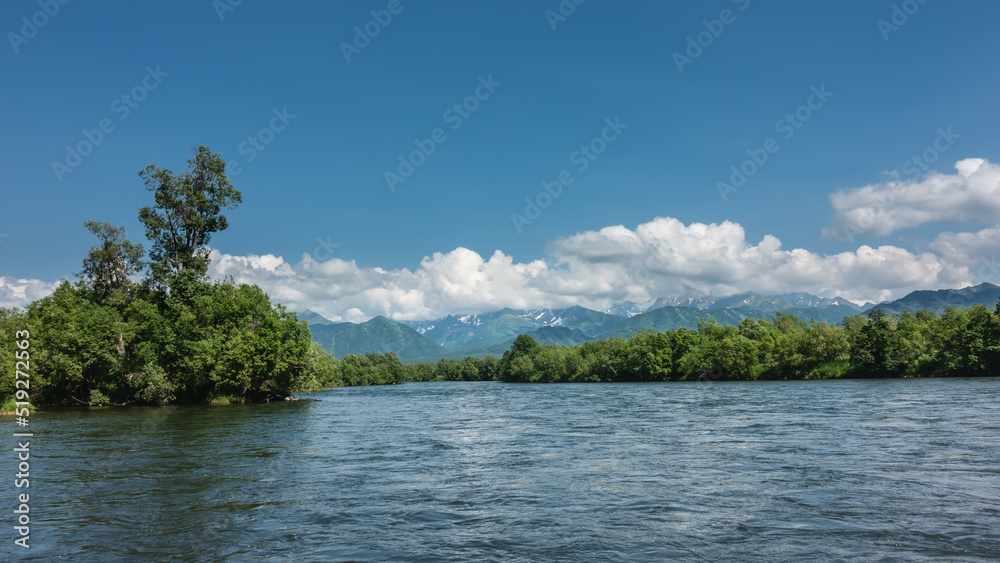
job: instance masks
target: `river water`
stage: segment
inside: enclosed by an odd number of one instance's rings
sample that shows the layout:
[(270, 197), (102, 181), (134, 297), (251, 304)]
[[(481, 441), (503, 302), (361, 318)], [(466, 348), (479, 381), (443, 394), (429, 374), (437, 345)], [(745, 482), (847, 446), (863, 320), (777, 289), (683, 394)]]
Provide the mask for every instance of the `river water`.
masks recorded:
[[(334, 390), (310, 395), (320, 401), (242, 406), (46, 410), (32, 416), (30, 549), (13, 546), (12, 520), (8, 509), (0, 560), (89, 561), (663, 561), (776, 560), (979, 561), (1000, 558), (1000, 379), (910, 379), (904, 380), (549, 385), (443, 382)], [(6, 506), (14, 506), (14, 453), (6, 454)]]

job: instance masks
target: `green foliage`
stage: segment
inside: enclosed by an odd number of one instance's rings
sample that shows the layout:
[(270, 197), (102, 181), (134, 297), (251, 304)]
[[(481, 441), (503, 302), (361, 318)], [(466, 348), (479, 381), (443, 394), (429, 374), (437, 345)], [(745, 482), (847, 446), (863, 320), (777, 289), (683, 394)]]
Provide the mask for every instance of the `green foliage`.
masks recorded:
[(100, 391), (96, 389), (92, 389), (90, 393), (89, 400), (90, 404), (96, 406), (108, 405), (112, 401)]
[(204, 402), (216, 396), (234, 396), (250, 402), (286, 396), (309, 381), (310, 374), (325, 373), (332, 358), (309, 353), (312, 345), (307, 325), (280, 306), (274, 306), (259, 287), (204, 282), (182, 274), (171, 281), (168, 292), (152, 292), (135, 297), (122, 311), (117, 306), (88, 300), (95, 295), (87, 286), (62, 283), (53, 294), (31, 304), (21, 322), (32, 327), (32, 391), (40, 404), (129, 404), (133, 403)]
[[(31, 374), (29, 396), (34, 404), (135, 404), (252, 402), (282, 398), (298, 390), (352, 383), (394, 383), (404, 381), (405, 371), (395, 355), (366, 357), (365, 373), (352, 375), (348, 383), (336, 360), (312, 342), (308, 325), (276, 304), (257, 286), (207, 282), (204, 275), (209, 264), (205, 248), (211, 235), (229, 225), (220, 210), (238, 205), (242, 197), (226, 178), (223, 159), (201, 146), (188, 171), (179, 177), (152, 165), (139, 174), (155, 197), (155, 206), (142, 208), (139, 215), (153, 244), (150, 274), (141, 284), (130, 280), (142, 269), (142, 246), (125, 240), (123, 228), (90, 220), (83, 225), (99, 239), (84, 260), (79, 283), (62, 282), (52, 294), (29, 305), (25, 310), (0, 310), (0, 403), (14, 396), (14, 370), (22, 369)], [(15, 332), (30, 331), (30, 351), (21, 352), (31, 369), (16, 366)]]
[(100, 300), (106, 299), (116, 290), (129, 283), (129, 277), (139, 272), (143, 267), (142, 259), (144, 252), (141, 244), (135, 244), (124, 238), (124, 227), (116, 227), (107, 222), (85, 221), (84, 227), (99, 238), (100, 244), (91, 248), (83, 263), (83, 269), (78, 275), (82, 276), (94, 290)]
[[(0, 408), (1, 412), (12, 412), (14, 408), (14, 394), (16, 390), (16, 370), (23, 370), (23, 366), (16, 365), (18, 361), (29, 361), (27, 373), (31, 376), (29, 382), (29, 391), (31, 396), (37, 396), (37, 392), (44, 384), (33, 367), (35, 362), (33, 341), (36, 334), (34, 327), (28, 320), (25, 311), (18, 309), (12, 309), (0, 308), (0, 400), (3, 404)], [(29, 349), (25, 351), (15, 344), (15, 336), (17, 331), (28, 330)], [(23, 342), (23, 334), (16, 342)]]
[(210, 242), (212, 234), (228, 228), (228, 219), (221, 213), (223, 209), (233, 208), (242, 201), (242, 193), (233, 187), (226, 176), (224, 159), (204, 146), (199, 146), (197, 155), (188, 161), (188, 171), (176, 176), (169, 170), (150, 165), (139, 173), (149, 191), (153, 192), (155, 205), (140, 208), (139, 219), (145, 225), (146, 236), (153, 244), (150, 255), (154, 280), (161, 281), (178, 274), (184, 270), (190, 270), (201, 276), (207, 271), (208, 257), (206, 245)]
[(338, 382), (342, 385), (356, 386), (369, 385), (379, 385), (403, 383), (406, 379), (406, 370), (394, 353), (383, 354), (369, 353), (363, 356), (355, 355), (347, 355), (339, 361), (340, 377)]
[(513, 371), (515, 368), (515, 361), (522, 357), (528, 356), (537, 350), (539, 346), (535, 340), (530, 336), (525, 333), (516, 337), (510, 349), (504, 353), (500, 361), (500, 371), (505, 380), (516, 380), (512, 374), (516, 373), (520, 374), (523, 370), (528, 370), (529, 374), (533, 367), (529, 362), (521, 361), (517, 363), (517, 372)]
[(879, 309), (874, 309), (868, 312), (867, 322), (859, 326), (859, 332), (854, 340), (855, 344), (851, 351), (851, 365), (854, 372), (864, 373), (874, 377), (885, 377), (899, 374), (902, 364), (901, 360), (899, 336), (896, 330), (896, 324), (892, 318), (888, 317)]
[(720, 325), (713, 318), (709, 323), (701, 322), (699, 328), (700, 337), (696, 343), (680, 361), (679, 370), (683, 379), (711, 380), (724, 379), (753, 379), (756, 366), (758, 362), (758, 352), (756, 344), (732, 325)]
[(150, 363), (145, 366), (143, 370), (139, 375), (137, 382), (136, 398), (146, 403), (160, 405), (171, 402), (174, 398), (174, 393), (176, 386), (169, 378), (165, 370), (155, 363)]
[[(473, 373), (478, 379), (536, 383), (559, 382), (644, 381), (750, 379), (802, 379), (914, 375), (919, 376), (996, 376), (1000, 365), (1000, 299), (994, 311), (980, 305), (964, 310), (949, 308), (940, 318), (928, 310), (889, 316), (878, 310), (844, 318), (842, 326), (814, 320), (807, 324), (790, 314), (777, 313), (773, 319), (740, 319), (738, 326), (702, 321), (696, 332), (685, 328), (663, 332), (648, 330), (624, 339), (590, 341), (574, 346), (540, 345), (529, 335), (520, 335), (500, 359), (442, 360), (436, 364), (414, 364), (406, 367), (409, 381), (448, 380), (468, 380)], [(491, 370), (472, 363), (493, 361)]]
[[(617, 337), (624, 338), (643, 330), (651, 329), (662, 332), (671, 332), (683, 327), (691, 330), (695, 329), (700, 321), (714, 318), (720, 324), (728, 324), (736, 326), (745, 318), (757, 320), (773, 318), (777, 311), (770, 305), (724, 308), (700, 309), (692, 307), (680, 307), (668, 306), (634, 316), (621, 322), (600, 336), (604, 339)], [(813, 319), (830, 323), (838, 322), (846, 316), (854, 314), (856, 310), (844, 305), (830, 305), (823, 307), (790, 307), (781, 310), (787, 315), (805, 319)]]

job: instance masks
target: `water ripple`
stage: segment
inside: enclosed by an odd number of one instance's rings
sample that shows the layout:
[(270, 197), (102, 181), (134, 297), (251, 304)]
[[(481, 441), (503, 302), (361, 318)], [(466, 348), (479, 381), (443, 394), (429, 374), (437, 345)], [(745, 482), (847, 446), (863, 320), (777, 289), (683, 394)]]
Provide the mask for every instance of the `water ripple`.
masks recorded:
[(40, 411), (32, 452), (32, 560), (127, 561), (647, 561), (678, 560), (819, 561), (984, 561), (1000, 557), (1000, 379), (576, 385), (517, 385), (449, 382), (335, 390), (315, 395), (322, 401), (230, 407)]

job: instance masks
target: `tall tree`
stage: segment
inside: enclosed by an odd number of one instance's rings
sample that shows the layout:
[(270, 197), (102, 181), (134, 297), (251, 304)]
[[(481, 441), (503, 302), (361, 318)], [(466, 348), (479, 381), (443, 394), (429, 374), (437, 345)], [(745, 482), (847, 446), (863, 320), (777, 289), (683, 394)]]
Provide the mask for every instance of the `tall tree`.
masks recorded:
[(226, 229), (229, 223), (221, 210), (235, 208), (242, 200), (242, 194), (229, 182), (225, 170), (225, 162), (219, 153), (212, 153), (208, 147), (200, 146), (196, 155), (188, 161), (188, 171), (176, 176), (168, 169), (162, 169), (152, 165), (139, 172), (148, 190), (154, 193), (155, 205), (142, 207), (138, 215), (146, 229), (146, 236), (153, 244), (150, 254), (153, 278), (161, 282), (187, 269), (199, 276), (205, 275), (209, 263), (207, 245), (210, 241), (212, 234)]
[(899, 340), (895, 324), (891, 318), (886, 316), (879, 308), (868, 311), (867, 323), (862, 324), (851, 348), (850, 359), (851, 366), (857, 374), (866, 377), (888, 377), (897, 374), (902, 367), (899, 354)]
[(124, 237), (124, 227), (117, 227), (107, 222), (85, 221), (84, 227), (99, 238), (99, 244), (92, 247), (83, 261), (83, 269), (78, 275), (85, 278), (94, 290), (99, 299), (103, 300), (109, 296), (111, 292), (125, 283), (129, 277), (139, 272), (143, 268), (142, 259), (144, 253), (142, 245), (132, 243)]

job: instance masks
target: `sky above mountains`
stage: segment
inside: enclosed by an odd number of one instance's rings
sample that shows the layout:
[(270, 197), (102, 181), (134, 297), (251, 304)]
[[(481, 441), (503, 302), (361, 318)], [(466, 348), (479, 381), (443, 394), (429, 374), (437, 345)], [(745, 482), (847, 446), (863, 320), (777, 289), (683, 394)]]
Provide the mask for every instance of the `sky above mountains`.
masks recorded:
[(136, 173), (150, 163), (180, 171), (202, 143), (222, 154), (245, 203), (228, 214), (231, 228), (212, 239), (212, 276), (257, 283), (291, 309), (312, 309), (331, 319), (361, 321), (379, 314), (402, 321), (514, 308), (586, 306), (594, 309), (682, 293), (687, 285), (716, 295), (803, 292), (877, 302), (913, 291), (1000, 281), (1000, 148), (998, 141), (1000, 82), (993, 71), (1000, 40), (994, 29), (1000, 6), (986, 0), (951, 3), (928, 0), (820, 3), (737, 1), (697, 2), (516, 1), (489, 3), (391, 1), (267, 3), (225, 0), (132, 5), (16, 0), (1, 5), (4, 129), (0, 149), (5, 214), (0, 215), (0, 306), (19, 306), (48, 293), (61, 278), (72, 279), (92, 241), (81, 224), (88, 218), (123, 225), (132, 240), (144, 241), (136, 210), (152, 200)]

